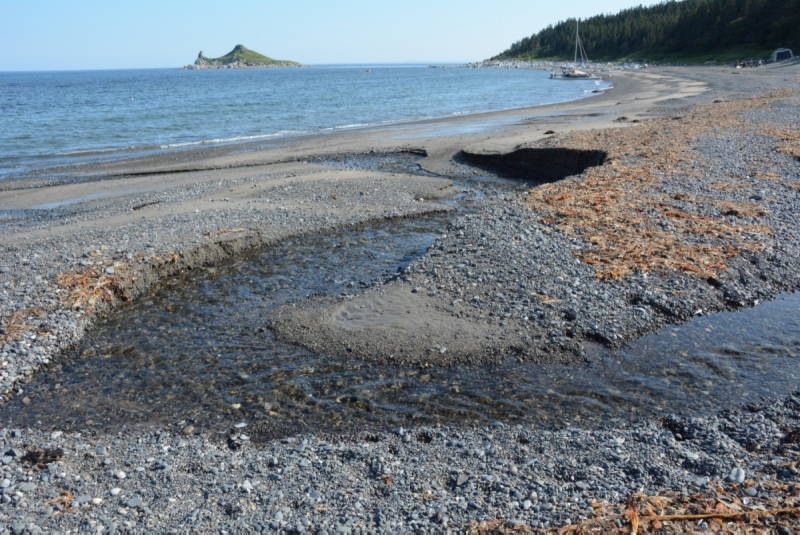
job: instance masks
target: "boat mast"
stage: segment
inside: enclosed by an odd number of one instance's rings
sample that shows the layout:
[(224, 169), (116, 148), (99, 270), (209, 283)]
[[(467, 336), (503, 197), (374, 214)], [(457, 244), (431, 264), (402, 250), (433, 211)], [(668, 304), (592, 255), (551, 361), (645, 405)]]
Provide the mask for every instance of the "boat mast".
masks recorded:
[(577, 64), (578, 49), (579, 37), (578, 29), (579, 25), (579, 20), (576, 19), (576, 33), (575, 48), (574, 59), (573, 64)]

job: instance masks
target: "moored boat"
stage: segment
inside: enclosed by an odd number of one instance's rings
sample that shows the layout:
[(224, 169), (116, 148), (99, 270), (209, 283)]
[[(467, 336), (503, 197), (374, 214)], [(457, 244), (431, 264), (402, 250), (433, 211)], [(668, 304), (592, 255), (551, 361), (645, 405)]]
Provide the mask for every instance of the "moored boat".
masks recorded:
[[(576, 27), (575, 50), (574, 59), (572, 65), (563, 65), (560, 72), (551, 72), (550, 79), (597, 79), (598, 77), (586, 70), (589, 60), (579, 35), (579, 21), (576, 21)], [(580, 55), (580, 65), (578, 59)]]

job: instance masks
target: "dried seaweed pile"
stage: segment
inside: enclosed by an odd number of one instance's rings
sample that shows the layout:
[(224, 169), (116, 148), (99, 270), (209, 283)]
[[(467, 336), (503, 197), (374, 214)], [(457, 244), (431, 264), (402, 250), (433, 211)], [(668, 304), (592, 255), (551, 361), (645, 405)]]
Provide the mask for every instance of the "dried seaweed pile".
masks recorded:
[(630, 497), (625, 504), (592, 503), (595, 518), (576, 524), (544, 529), (539, 529), (524, 525), (508, 523), (501, 519), (470, 523), (466, 531), (471, 535), (504, 535), (531, 534), (554, 535), (582, 535), (605, 534), (632, 535), (644, 533), (657, 533), (665, 535), (695, 533), (751, 534), (755, 535), (776, 533), (781, 526), (789, 533), (796, 533), (800, 528), (800, 483), (763, 482), (759, 485), (766, 498), (752, 498), (744, 494), (743, 489), (756, 485), (755, 481), (747, 481), (742, 485), (730, 484), (726, 486), (719, 484), (705, 493), (693, 495), (683, 495), (676, 493), (666, 493), (655, 496), (640, 494)]
[(778, 127), (765, 129), (765, 133), (781, 140), (781, 144), (777, 148), (778, 151), (783, 152), (792, 156), (795, 158), (800, 159), (800, 130), (796, 129), (789, 129)]
[[(771, 234), (771, 229), (759, 220), (769, 214), (768, 199), (752, 202), (742, 202), (734, 198), (721, 200), (692, 193), (699, 182), (717, 193), (740, 191), (743, 177), (709, 177), (703, 175), (701, 158), (691, 147), (692, 139), (722, 129), (751, 128), (736, 112), (762, 107), (774, 99), (786, 96), (786, 91), (765, 96), (697, 106), (684, 117), (653, 119), (630, 127), (573, 133), (561, 141), (562, 145), (581, 149), (602, 148), (608, 151), (609, 159), (606, 165), (589, 169), (581, 176), (541, 186), (530, 191), (527, 201), (532, 208), (543, 215), (541, 220), (585, 241), (590, 246), (579, 253), (580, 259), (594, 266), (597, 277), (604, 280), (619, 279), (638, 271), (666, 271), (679, 270), (705, 277), (714, 277), (725, 268), (728, 259), (746, 250), (760, 250)], [(668, 195), (658, 192), (655, 186), (666, 178), (677, 184), (687, 184), (687, 192)], [(782, 147), (791, 142), (788, 135), (766, 132), (784, 140)], [(761, 177), (764, 167), (756, 166), (750, 175)]]
[(65, 300), (70, 308), (83, 310), (88, 313), (92, 312), (99, 304), (112, 302), (116, 299), (127, 300), (129, 297), (127, 288), (128, 288), (130, 276), (125, 274), (127, 265), (120, 263), (116, 263), (110, 266), (93, 266), (80, 271), (61, 274), (57, 277), (59, 286), (67, 290)]
[(32, 319), (41, 317), (45, 312), (39, 307), (28, 307), (14, 312), (5, 318), (0, 329), (0, 345), (4, 344), (8, 341), (14, 340), (26, 332), (30, 331), (33, 327), (29, 323)]
[[(57, 275), (56, 281), (62, 292), (61, 303), (69, 309), (80, 311), (89, 316), (114, 303), (131, 299), (131, 291), (138, 278), (134, 275), (137, 269), (134, 264), (142, 265), (147, 264), (158, 265), (177, 264), (181, 258), (179, 254), (170, 252), (159, 255), (149, 255), (141, 253), (134, 256), (134, 263), (103, 260), (103, 251), (93, 251), (89, 256), (94, 258), (96, 263), (87, 267)], [(18, 339), (35, 330), (37, 334), (45, 334), (49, 332), (46, 328), (36, 326), (47, 314), (57, 309), (57, 305), (51, 304), (38, 307), (31, 307), (18, 310), (0, 319), (0, 345)], [(219, 234), (233, 231), (223, 229)]]
[[(102, 251), (96, 251), (90, 254), (99, 260), (93, 265), (80, 270), (58, 274), (57, 279), (58, 286), (67, 291), (62, 300), (69, 308), (82, 311), (87, 315), (91, 316), (102, 305), (112, 304), (116, 302), (130, 300), (132, 288), (138, 278), (133, 274), (140, 270), (143, 265), (149, 264), (155, 266), (159, 265), (176, 264), (181, 260), (181, 255), (175, 252), (152, 255), (141, 253), (133, 256), (133, 262), (101, 260)], [(218, 233), (231, 232), (224, 229)]]

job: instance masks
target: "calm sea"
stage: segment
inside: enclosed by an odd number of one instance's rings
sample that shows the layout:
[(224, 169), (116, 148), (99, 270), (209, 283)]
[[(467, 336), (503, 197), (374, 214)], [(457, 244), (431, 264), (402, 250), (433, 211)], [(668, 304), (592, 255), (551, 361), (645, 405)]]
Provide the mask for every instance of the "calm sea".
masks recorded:
[(598, 84), (593, 81), (553, 82), (543, 71), (448, 68), (430, 68), (420, 65), (345, 65), (288, 69), (187, 71), (172, 69), (54, 72), (0, 72), (0, 179), (44, 168), (172, 150), (184, 150), (195, 145), (231, 143), (333, 131), (402, 121), (504, 109), (570, 100), (587, 96)]

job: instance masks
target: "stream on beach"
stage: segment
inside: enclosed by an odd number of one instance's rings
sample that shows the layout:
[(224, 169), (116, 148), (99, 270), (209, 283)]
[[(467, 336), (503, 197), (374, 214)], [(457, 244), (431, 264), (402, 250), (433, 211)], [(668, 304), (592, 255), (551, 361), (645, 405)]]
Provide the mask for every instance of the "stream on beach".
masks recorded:
[(264, 439), (305, 431), (333, 431), (444, 423), (524, 422), (545, 427), (606, 425), (638, 416), (672, 413), (707, 413), (795, 390), (800, 381), (800, 294), (789, 294), (747, 310), (698, 317), (685, 324), (667, 327), (617, 350), (590, 345), (586, 364), (544, 365), (509, 360), (502, 365), (437, 367), (400, 366), (320, 354), (278, 340), (266, 326), (278, 307), (310, 297), (360, 293), (367, 286), (389, 280), (430, 247), (447, 226), (448, 216), (439, 215), (366, 224), (357, 228), (296, 238), (214, 267), (200, 268), (170, 279), (135, 302), (124, 305), (90, 331), (83, 342), (24, 387), (24, 392), (0, 408), (0, 421), (10, 426), (31, 426), (51, 429), (113, 431), (130, 425), (154, 424), (223, 432), (239, 421), (259, 425)]

